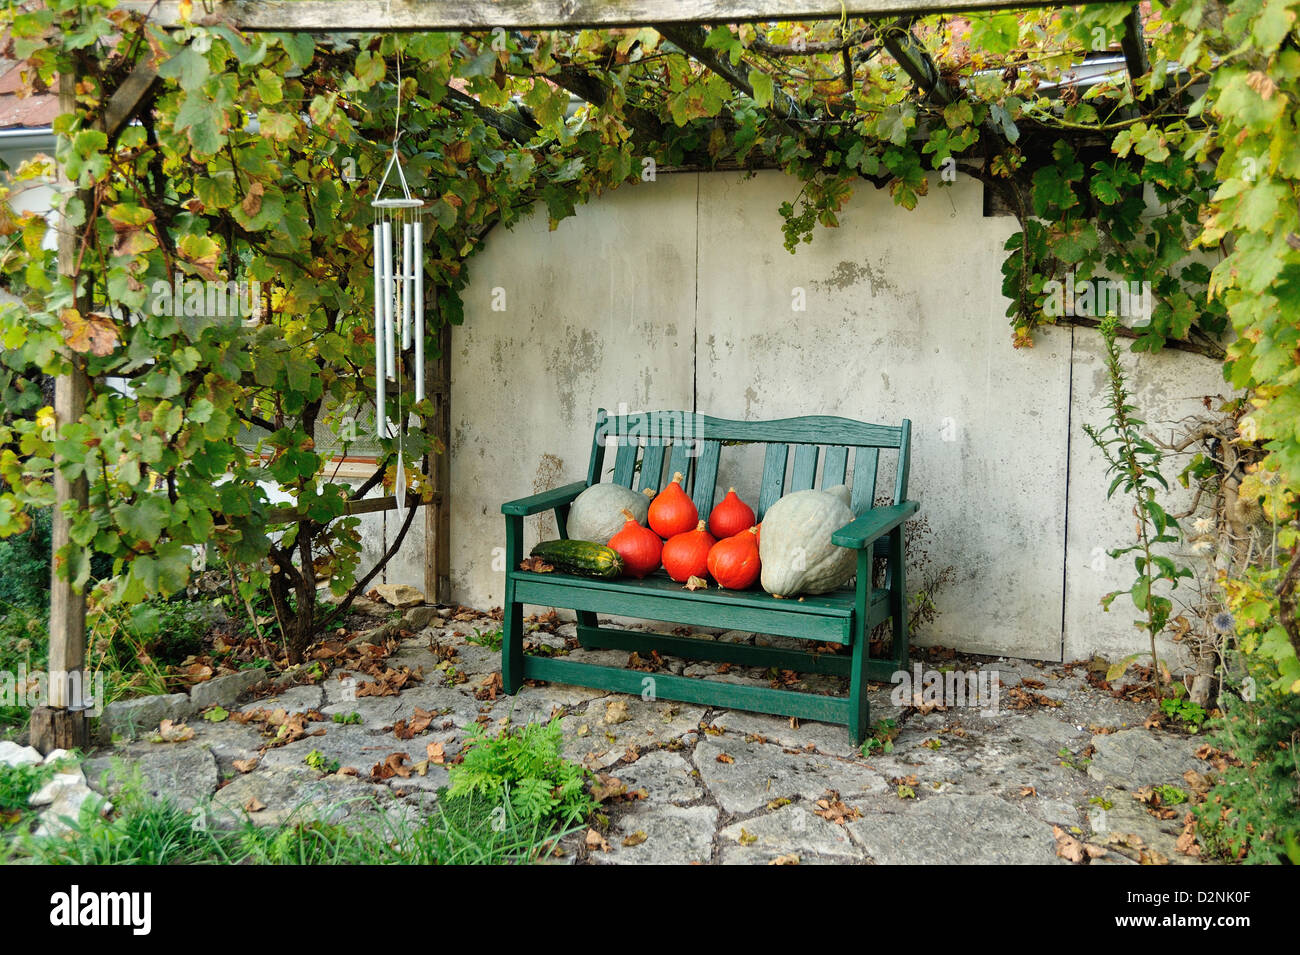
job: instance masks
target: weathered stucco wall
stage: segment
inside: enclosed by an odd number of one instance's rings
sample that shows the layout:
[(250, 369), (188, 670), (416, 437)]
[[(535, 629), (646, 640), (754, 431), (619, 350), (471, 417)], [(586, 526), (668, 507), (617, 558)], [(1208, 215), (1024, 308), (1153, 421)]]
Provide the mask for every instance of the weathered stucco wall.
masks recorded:
[[(1132, 522), (1125, 504), (1105, 501), (1104, 465), (1088, 445), (1080, 425), (1105, 420), (1100, 343), (1093, 332), (1056, 329), (1041, 332), (1033, 349), (1013, 350), (1000, 288), (1002, 248), (1015, 220), (983, 217), (981, 187), (968, 180), (934, 192), (909, 214), (870, 186), (861, 187), (835, 230), (820, 229), (793, 257), (783, 249), (777, 206), (798, 189), (779, 173), (719, 174), (670, 175), (607, 195), (549, 233), (544, 215), (494, 234), (472, 268), (464, 326), (453, 333), (452, 442), (452, 586), (455, 599), (484, 608), (501, 604), (502, 501), (584, 477), (595, 408), (680, 409), (750, 419), (826, 413), (888, 423), (911, 417), (914, 427), (911, 491), (927, 523), (920, 536), (932, 574), (953, 568), (936, 598), (941, 614), (918, 638), (973, 651), (1056, 660), (1142, 649), (1128, 612), (1100, 613), (1099, 595), (1129, 581), (1130, 561), (1097, 560), (1098, 550), (1125, 541)], [(1182, 418), (1205, 393), (1226, 392), (1215, 362), (1171, 352), (1132, 360), (1140, 403), (1152, 424)], [(758, 475), (740, 459), (724, 457), (721, 480), (753, 496)], [(422, 585), (418, 536), (387, 579)], [(540, 519), (532, 519), (525, 546), (538, 539)]]

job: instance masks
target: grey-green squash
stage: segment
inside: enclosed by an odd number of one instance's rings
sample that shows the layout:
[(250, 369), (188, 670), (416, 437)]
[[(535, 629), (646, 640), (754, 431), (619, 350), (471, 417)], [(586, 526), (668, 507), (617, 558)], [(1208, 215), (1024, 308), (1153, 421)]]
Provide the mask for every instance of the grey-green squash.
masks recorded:
[(648, 489), (642, 494), (616, 484), (600, 483), (589, 487), (580, 493), (571, 506), (566, 523), (567, 536), (574, 540), (589, 541), (604, 545), (623, 528), (627, 520), (623, 513), (624, 509), (631, 511), (638, 523), (645, 525), (647, 519), (650, 500), (654, 492)]
[(785, 495), (769, 508), (763, 519), (760, 540), (761, 584), (765, 591), (783, 597), (831, 592), (847, 584), (856, 574), (856, 551), (831, 544), (831, 534), (855, 519), (850, 504), (850, 492), (846, 486), (840, 485), (824, 490), (802, 490)]

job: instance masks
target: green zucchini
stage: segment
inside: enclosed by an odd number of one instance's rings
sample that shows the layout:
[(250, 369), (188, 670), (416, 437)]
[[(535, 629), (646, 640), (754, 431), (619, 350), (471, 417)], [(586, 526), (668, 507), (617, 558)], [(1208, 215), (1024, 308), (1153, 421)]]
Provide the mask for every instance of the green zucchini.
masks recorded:
[(561, 571), (578, 575), (601, 578), (614, 578), (622, 572), (623, 562), (619, 554), (607, 546), (589, 541), (569, 540), (555, 540), (538, 543), (531, 551), (531, 556), (542, 560)]

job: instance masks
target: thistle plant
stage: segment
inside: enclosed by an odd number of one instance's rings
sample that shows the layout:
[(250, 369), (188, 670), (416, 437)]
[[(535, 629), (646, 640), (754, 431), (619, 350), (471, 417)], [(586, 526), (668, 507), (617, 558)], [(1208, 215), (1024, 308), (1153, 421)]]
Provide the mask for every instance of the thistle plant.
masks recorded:
[(1155, 553), (1157, 545), (1178, 542), (1179, 525), (1156, 500), (1156, 486), (1168, 491), (1168, 484), (1160, 472), (1162, 452), (1139, 431), (1146, 423), (1135, 416), (1137, 408), (1132, 404), (1116, 340), (1117, 317), (1109, 316), (1100, 326), (1106, 354), (1110, 416), (1101, 429), (1086, 424), (1083, 429), (1108, 462), (1108, 475), (1114, 476), (1107, 490), (1108, 500), (1121, 490), (1132, 498), (1137, 538), (1134, 544), (1108, 551), (1113, 560), (1133, 552), (1137, 577), (1129, 590), (1115, 590), (1105, 595), (1100, 603), (1107, 612), (1116, 597), (1125, 592), (1130, 594), (1134, 605), (1142, 615), (1134, 624), (1148, 634), (1154, 676), (1158, 690), (1163, 694), (1164, 687), (1156, 640), (1167, 624), (1173, 605), (1169, 598), (1153, 592), (1156, 584), (1163, 580), (1176, 589), (1179, 579), (1192, 576), (1192, 570), (1177, 565), (1170, 557)]

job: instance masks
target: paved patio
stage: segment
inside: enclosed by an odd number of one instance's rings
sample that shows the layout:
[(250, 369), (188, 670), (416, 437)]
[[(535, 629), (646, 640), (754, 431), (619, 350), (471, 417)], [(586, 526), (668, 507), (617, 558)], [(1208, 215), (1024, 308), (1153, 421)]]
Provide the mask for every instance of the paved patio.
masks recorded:
[[(468, 640), (500, 629), (490, 615), (457, 608), (417, 608), (397, 623), (333, 645), (340, 665), (317, 683), (243, 693), (218, 723), (195, 710), (220, 693), (167, 699), (194, 734), (183, 742), (152, 742), (163, 709), (142, 704), (114, 708), (104, 721), (120, 738), (85, 762), (89, 785), (113, 790), (120, 759), (139, 767), (151, 790), (204, 810), (214, 825), (241, 815), (270, 824), (296, 812), (341, 821), (376, 809), (413, 815), (430, 810), (472, 722), (496, 727), (563, 715), (567, 755), (603, 776), (602, 824), (565, 839), (557, 862), (754, 864), (821, 863), (1199, 863), (1180, 849), (1186, 808), (1153, 806), (1147, 787), (1168, 783), (1192, 794), (1214, 768), (1201, 740), (1174, 729), (1144, 726), (1154, 707), (1089, 684), (1087, 668), (1001, 659), (913, 654), (925, 666), (987, 671), (999, 681), (997, 709), (894, 705), (888, 684), (871, 692), (872, 717), (893, 740), (863, 756), (842, 727), (556, 685), (528, 686), (514, 698), (499, 691), (499, 652)], [(579, 660), (627, 665), (627, 652), (576, 649), (573, 624), (542, 619), (528, 639)], [(667, 659), (639, 662), (644, 668), (768, 686), (773, 673)], [(812, 691), (834, 691), (838, 678), (813, 676), (793, 685)], [(767, 640), (731, 631), (701, 635), (701, 639)], [(267, 734), (286, 724), (290, 741), (276, 746)]]

